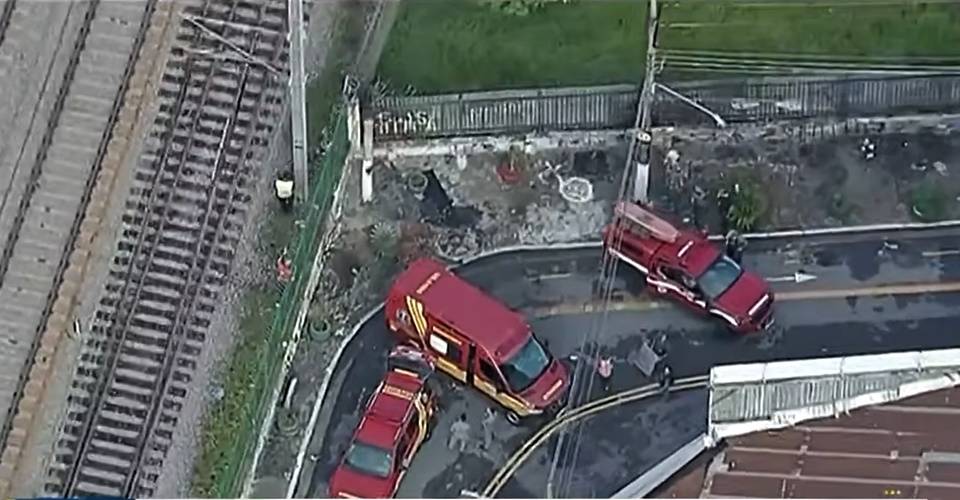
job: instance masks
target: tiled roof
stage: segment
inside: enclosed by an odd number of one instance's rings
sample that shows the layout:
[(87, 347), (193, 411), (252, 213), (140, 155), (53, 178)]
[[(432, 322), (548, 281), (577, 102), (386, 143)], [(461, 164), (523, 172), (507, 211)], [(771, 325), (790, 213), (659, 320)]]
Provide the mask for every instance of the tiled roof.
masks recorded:
[(710, 428), (714, 438), (723, 439), (724, 445), (704, 453), (681, 470), (655, 493), (658, 498), (696, 497), (707, 498), (926, 498), (932, 500), (960, 500), (960, 349), (920, 352), (718, 367), (711, 372)]
[(919, 498), (951, 500), (960, 498), (960, 388), (950, 388), (892, 403), (856, 410), (847, 416), (823, 419), (801, 424), (786, 430), (762, 432), (731, 438), (709, 466), (701, 488), (701, 497), (832, 498)]

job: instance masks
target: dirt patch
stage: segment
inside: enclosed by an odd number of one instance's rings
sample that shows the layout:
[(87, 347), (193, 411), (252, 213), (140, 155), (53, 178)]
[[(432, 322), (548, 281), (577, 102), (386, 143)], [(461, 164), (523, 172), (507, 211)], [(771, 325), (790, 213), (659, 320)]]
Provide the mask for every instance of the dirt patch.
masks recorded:
[(834, 128), (830, 134), (797, 134), (795, 130), (776, 126), (745, 128), (727, 131), (671, 130), (662, 132), (655, 152), (654, 191), (659, 202), (712, 230), (721, 231), (732, 225), (729, 198), (738, 188), (756, 186), (758, 211), (752, 230), (855, 225), (877, 223), (942, 220), (960, 217), (960, 137), (949, 128), (898, 124), (897, 128), (881, 124), (855, 129)]

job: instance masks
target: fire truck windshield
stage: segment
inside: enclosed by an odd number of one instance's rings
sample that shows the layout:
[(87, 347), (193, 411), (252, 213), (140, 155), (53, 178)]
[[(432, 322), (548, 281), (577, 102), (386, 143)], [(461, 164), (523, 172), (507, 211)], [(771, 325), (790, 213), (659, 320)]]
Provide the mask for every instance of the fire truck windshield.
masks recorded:
[(501, 370), (510, 388), (517, 393), (524, 391), (537, 380), (550, 364), (550, 357), (545, 350), (532, 335), (527, 342), (516, 354), (500, 366)]
[(697, 280), (700, 289), (707, 299), (711, 300), (715, 299), (721, 295), (739, 278), (743, 271), (741, 267), (734, 261), (725, 255), (721, 255)]
[(378, 477), (385, 478), (389, 476), (391, 470), (392, 460), (392, 455), (389, 451), (382, 448), (359, 442), (354, 442), (351, 446), (346, 455), (345, 462), (352, 468), (356, 469), (360, 472)]

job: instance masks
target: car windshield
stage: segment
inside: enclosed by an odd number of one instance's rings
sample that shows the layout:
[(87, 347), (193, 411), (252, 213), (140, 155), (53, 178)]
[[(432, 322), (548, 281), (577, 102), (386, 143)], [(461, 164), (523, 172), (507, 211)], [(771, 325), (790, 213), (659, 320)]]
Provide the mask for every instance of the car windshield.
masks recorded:
[(390, 474), (392, 462), (392, 454), (387, 450), (374, 446), (359, 442), (354, 442), (349, 449), (346, 455), (345, 462), (352, 468), (364, 473), (378, 477), (385, 478)]
[(510, 388), (515, 392), (521, 392), (527, 389), (546, 369), (549, 365), (551, 360), (550, 356), (535, 338), (531, 336), (524, 346), (513, 356), (500, 366), (502, 372)]
[(707, 299), (712, 300), (723, 294), (740, 276), (743, 272), (741, 267), (734, 261), (725, 255), (721, 255), (697, 280), (697, 284)]

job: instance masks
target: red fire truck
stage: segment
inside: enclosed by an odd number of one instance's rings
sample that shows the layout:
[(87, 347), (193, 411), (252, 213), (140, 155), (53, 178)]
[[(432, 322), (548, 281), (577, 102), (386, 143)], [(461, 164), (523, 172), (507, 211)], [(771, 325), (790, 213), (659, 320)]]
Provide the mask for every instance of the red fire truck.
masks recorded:
[(331, 498), (389, 498), (394, 495), (414, 455), (429, 436), (436, 410), (436, 394), (427, 382), (433, 371), (432, 361), (420, 351), (410, 346), (397, 346), (388, 357), (388, 370), (383, 380), (370, 398), (350, 445), (330, 481), (329, 493)]
[(637, 204), (622, 202), (616, 206), (617, 221), (604, 229), (605, 250), (613, 256), (643, 273), (651, 290), (660, 295), (668, 296), (697, 310), (720, 318), (734, 331), (744, 333), (767, 329), (773, 324), (772, 306), (775, 296), (761, 277), (744, 269), (709, 240), (704, 232), (678, 228), (652, 211)]
[(569, 370), (548, 352), (533, 333), (525, 318), (455, 275), (439, 262), (424, 258), (413, 262), (395, 281), (390, 289), (386, 305), (386, 320), (389, 329), (428, 353), (440, 370), (461, 382), (475, 387), (506, 408), (508, 421), (516, 425), (525, 417), (552, 412), (560, 408), (569, 386)]

